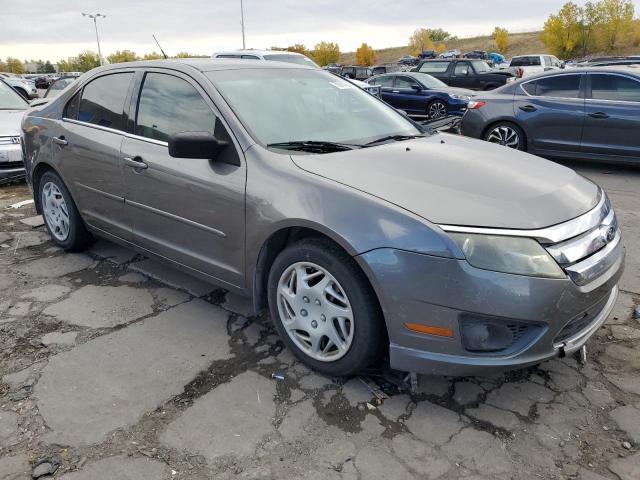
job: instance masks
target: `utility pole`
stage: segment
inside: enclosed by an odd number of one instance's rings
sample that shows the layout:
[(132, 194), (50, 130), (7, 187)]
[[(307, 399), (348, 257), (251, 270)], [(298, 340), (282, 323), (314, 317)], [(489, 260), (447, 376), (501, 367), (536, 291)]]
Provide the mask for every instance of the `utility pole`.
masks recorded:
[(93, 20), (95, 29), (97, 44), (98, 48), (99, 60), (101, 67), (103, 64), (103, 58), (101, 52), (100, 42), (99, 37), (97, 25), (97, 18), (99, 17), (106, 18), (106, 15), (105, 15), (98, 13), (94, 14), (90, 14), (82, 13), (82, 16), (88, 17)]
[(243, 0), (240, 0), (241, 12), (241, 18), (242, 36), (242, 40), (243, 50), (246, 49), (245, 36), (245, 30), (244, 17)]

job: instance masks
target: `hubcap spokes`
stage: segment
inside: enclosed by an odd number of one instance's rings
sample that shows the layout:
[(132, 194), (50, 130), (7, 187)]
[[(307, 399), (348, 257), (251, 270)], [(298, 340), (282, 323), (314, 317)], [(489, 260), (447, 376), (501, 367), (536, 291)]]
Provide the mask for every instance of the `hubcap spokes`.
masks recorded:
[(64, 241), (68, 238), (69, 232), (69, 213), (63, 196), (59, 188), (53, 182), (47, 182), (42, 189), (42, 196), (41, 201), (43, 214), (50, 231), (55, 238), (60, 241)]
[(430, 107), (429, 112), (431, 118), (433, 119), (440, 118), (446, 116), (446, 106), (442, 103), (438, 102), (434, 102)]
[(514, 129), (505, 126), (501, 126), (494, 129), (490, 134), (487, 139), (489, 142), (498, 144), (512, 148), (517, 148), (519, 143), (519, 138), (517, 133)]
[(306, 354), (316, 360), (326, 362), (335, 361), (343, 357), (348, 351), (353, 341), (354, 329), (353, 313), (345, 291), (333, 276), (323, 268), (315, 264), (307, 262), (298, 262), (287, 268), (281, 276), (278, 286), (278, 310), (284, 327), (292, 341)]

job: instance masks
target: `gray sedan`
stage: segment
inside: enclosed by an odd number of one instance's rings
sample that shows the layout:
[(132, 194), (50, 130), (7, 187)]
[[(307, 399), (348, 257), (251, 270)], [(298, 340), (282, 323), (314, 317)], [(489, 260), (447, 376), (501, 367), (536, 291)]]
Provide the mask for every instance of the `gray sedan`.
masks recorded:
[(471, 102), (461, 124), (462, 134), (546, 157), (559, 158), (570, 158), (634, 164), (640, 164), (640, 139), (637, 134), (640, 129), (640, 69), (633, 67), (602, 67), (569, 70), (539, 75), (478, 96)]
[(407, 371), (461, 375), (523, 367), (574, 352), (600, 327), (615, 304), (624, 258), (624, 248), (614, 212), (603, 190), (569, 169), (536, 157), (465, 138), (425, 131), (379, 99), (326, 71), (283, 63), (192, 59), (185, 61), (138, 62), (102, 67), (91, 71), (49, 103), (31, 110), (23, 123), (28, 176), (37, 206), (55, 243), (68, 251), (84, 248), (94, 235), (103, 236), (251, 299), (257, 312), (267, 307), (285, 345), (307, 365), (329, 375), (352, 375), (388, 357), (393, 368)]

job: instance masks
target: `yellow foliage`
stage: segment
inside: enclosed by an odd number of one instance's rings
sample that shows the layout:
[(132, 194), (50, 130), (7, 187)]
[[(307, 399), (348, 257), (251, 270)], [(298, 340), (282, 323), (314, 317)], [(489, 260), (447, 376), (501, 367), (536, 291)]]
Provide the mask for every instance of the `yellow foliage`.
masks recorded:
[(340, 53), (339, 47), (337, 43), (330, 42), (326, 42), (322, 41), (314, 47), (313, 57), (316, 62), (321, 66), (325, 66), (331, 63), (336, 63), (339, 61)]
[(363, 66), (370, 66), (374, 64), (376, 59), (374, 49), (366, 43), (362, 43), (362, 44), (356, 51), (356, 64)]
[(416, 56), (426, 50), (435, 50), (434, 42), (431, 37), (431, 33), (428, 29), (420, 28), (421, 29), (416, 29), (409, 39), (409, 46), (412, 55)]
[(494, 30), (493, 36), (495, 44), (497, 51), (503, 55), (507, 53), (509, 46), (509, 34), (507, 30), (497, 26)]
[(23, 63), (18, 59), (16, 58), (8, 57), (6, 61), (6, 71), (11, 73), (22, 74), (25, 72)]

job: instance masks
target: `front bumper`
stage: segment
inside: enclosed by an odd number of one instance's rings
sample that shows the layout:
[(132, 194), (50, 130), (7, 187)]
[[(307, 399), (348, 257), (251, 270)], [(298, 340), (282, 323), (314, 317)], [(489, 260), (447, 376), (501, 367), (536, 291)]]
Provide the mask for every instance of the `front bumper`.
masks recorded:
[(22, 149), (20, 144), (3, 144), (6, 139), (11, 137), (2, 137), (0, 140), (0, 181), (18, 180), (25, 177), (25, 172)]
[[(604, 322), (613, 308), (618, 292), (617, 285), (623, 271), (625, 253), (622, 244), (611, 267), (600, 276), (597, 286), (580, 287), (568, 278), (552, 279), (507, 274), (477, 269), (464, 260), (441, 258), (393, 249), (379, 249), (360, 255), (358, 259), (369, 274), (382, 305), (390, 342), (390, 362), (393, 369), (436, 375), (468, 376), (522, 368), (572, 353), (581, 347)], [(509, 322), (531, 327), (536, 335), (502, 353), (472, 353), (464, 347), (460, 322), (469, 317)], [(405, 323), (418, 323), (450, 329), (454, 337), (440, 337), (413, 332), (405, 327)], [(577, 331), (569, 330), (577, 325)]]

